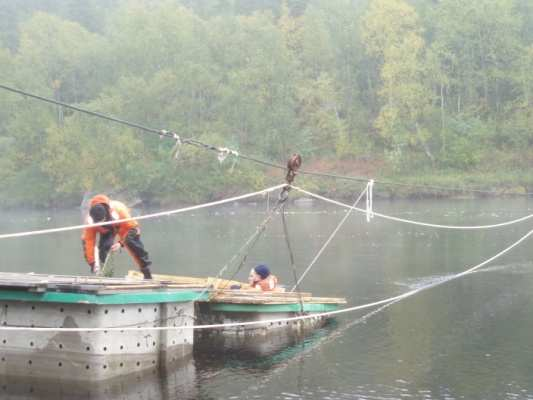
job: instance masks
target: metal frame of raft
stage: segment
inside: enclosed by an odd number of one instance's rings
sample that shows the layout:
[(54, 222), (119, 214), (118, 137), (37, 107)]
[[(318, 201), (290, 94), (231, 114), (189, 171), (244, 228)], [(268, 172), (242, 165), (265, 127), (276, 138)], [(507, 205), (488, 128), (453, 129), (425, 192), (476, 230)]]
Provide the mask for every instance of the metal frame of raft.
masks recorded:
[[(246, 290), (246, 283), (243, 290), (224, 290), (217, 287), (226, 287), (231, 281), (185, 277), (155, 276), (153, 281), (138, 280), (133, 272), (126, 278), (109, 278), (0, 273), (0, 325), (8, 327), (53, 328), (47, 332), (28, 330), (20, 331), (0, 330), (0, 376), (24, 376), (47, 379), (60, 378), (69, 381), (101, 381), (157, 368), (167, 368), (189, 357), (196, 342), (203, 346), (219, 348), (233, 347), (261, 352), (269, 347), (267, 342), (274, 341), (279, 345), (296, 339), (327, 322), (325, 318), (314, 318), (302, 321), (216, 329), (202, 331), (178, 328), (208, 323), (261, 321), (298, 315), (302, 298), (305, 313), (311, 314), (334, 309), (345, 303), (344, 299), (314, 298), (308, 293), (268, 293)], [(108, 330), (69, 332), (61, 332), (61, 328), (115, 328)], [(176, 327), (176, 329), (142, 330), (143, 327)], [(116, 328), (141, 328), (134, 331)]]
[(132, 304), (157, 303), (180, 302), (185, 302), (207, 298), (205, 293), (202, 298), (198, 298), (198, 292), (186, 290), (162, 291), (158, 291), (150, 293), (135, 292), (131, 293), (109, 294), (95, 294), (81, 293), (59, 292), (51, 292), (37, 293), (21, 291), (0, 290), (0, 301), (8, 300), (41, 302), (64, 303), (103, 305)]

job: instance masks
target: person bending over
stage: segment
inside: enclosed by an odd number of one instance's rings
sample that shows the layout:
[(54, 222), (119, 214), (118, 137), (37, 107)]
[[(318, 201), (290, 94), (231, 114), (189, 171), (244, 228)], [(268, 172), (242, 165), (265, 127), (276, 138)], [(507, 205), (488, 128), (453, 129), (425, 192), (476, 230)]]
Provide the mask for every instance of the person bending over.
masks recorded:
[[(84, 229), (82, 236), (82, 242), (85, 258), (91, 269), (91, 273), (98, 273), (98, 267), (95, 258), (95, 246), (97, 234), (99, 235), (98, 252), (99, 264), (103, 266), (110, 251), (118, 250), (121, 246), (126, 248), (138, 266), (143, 274), (145, 279), (152, 279), (150, 268), (151, 262), (142, 242), (140, 238), (140, 230), (138, 222), (133, 220), (101, 226), (90, 226)], [(121, 202), (109, 199), (106, 195), (100, 194), (93, 197), (90, 201), (90, 208), (86, 223), (91, 224), (132, 218), (128, 208)], [(114, 242), (117, 235), (118, 241)]]

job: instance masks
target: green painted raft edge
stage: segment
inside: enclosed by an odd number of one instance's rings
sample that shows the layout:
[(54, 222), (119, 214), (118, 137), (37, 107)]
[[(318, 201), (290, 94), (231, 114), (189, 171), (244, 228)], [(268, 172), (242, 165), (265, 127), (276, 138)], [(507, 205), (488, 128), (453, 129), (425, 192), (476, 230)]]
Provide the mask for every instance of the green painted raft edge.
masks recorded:
[(208, 294), (204, 293), (199, 297), (200, 293), (196, 291), (184, 290), (138, 292), (111, 294), (97, 294), (62, 292), (45, 292), (41, 293), (12, 290), (0, 290), (0, 301), (23, 301), (46, 302), (64, 303), (85, 304), (104, 305), (158, 303), (181, 302), (185, 302), (197, 300), (207, 300)]
[[(229, 312), (253, 312), (266, 313), (289, 312), (300, 312), (301, 308), (299, 303), (285, 304), (244, 304), (222, 303), (210, 303), (209, 306), (211, 311)], [(339, 308), (339, 304), (311, 303), (304, 303), (304, 312), (317, 312), (315, 313), (334, 311)]]

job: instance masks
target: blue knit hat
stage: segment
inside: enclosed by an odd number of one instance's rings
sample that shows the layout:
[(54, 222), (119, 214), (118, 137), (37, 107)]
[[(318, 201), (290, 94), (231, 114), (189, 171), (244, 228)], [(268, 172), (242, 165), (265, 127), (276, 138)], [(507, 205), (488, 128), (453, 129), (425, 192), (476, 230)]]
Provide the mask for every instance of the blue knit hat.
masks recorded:
[(269, 269), (266, 265), (262, 264), (258, 265), (253, 270), (263, 279), (267, 278), (270, 274), (270, 270)]

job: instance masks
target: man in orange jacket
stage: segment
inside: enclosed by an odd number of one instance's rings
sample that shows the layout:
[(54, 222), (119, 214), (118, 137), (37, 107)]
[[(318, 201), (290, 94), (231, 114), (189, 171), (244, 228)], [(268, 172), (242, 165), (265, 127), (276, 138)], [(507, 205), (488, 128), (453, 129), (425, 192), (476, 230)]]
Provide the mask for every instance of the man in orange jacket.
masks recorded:
[[(97, 233), (99, 234), (98, 251), (100, 264), (103, 265), (109, 252), (117, 250), (122, 246), (126, 248), (143, 273), (145, 279), (152, 279), (150, 268), (151, 262), (148, 257), (148, 253), (140, 239), (140, 231), (138, 222), (133, 220), (101, 226), (90, 226), (84, 229), (82, 236), (82, 242), (85, 258), (91, 269), (91, 273), (96, 273), (97, 269), (95, 265), (95, 246)], [(90, 208), (86, 223), (90, 224), (131, 218), (129, 210), (124, 204), (118, 201), (110, 200), (106, 195), (100, 194), (93, 197), (90, 201)], [(115, 238), (118, 234), (119, 240), (115, 244)]]

